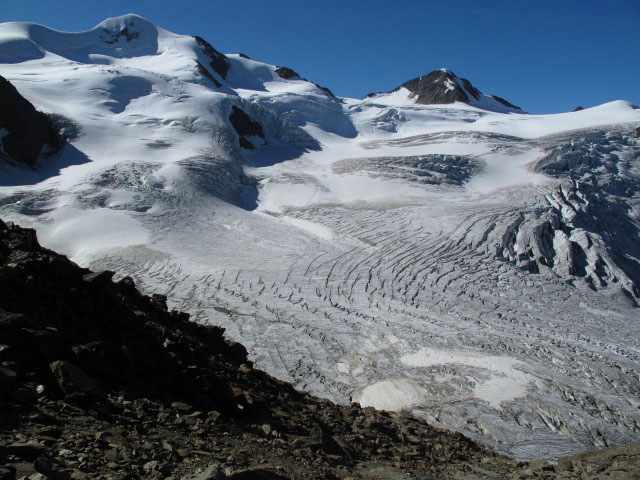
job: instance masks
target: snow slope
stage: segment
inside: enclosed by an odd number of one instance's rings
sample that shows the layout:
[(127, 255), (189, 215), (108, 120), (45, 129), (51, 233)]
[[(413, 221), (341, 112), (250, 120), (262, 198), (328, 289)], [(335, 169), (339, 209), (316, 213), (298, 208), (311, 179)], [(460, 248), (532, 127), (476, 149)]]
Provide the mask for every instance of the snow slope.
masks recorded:
[[(86, 266), (113, 269), (133, 276), (144, 290), (168, 294), (173, 305), (191, 313), (198, 321), (219, 323), (250, 349), (257, 366), (308, 391), (342, 402), (353, 400), (386, 409), (407, 408), (435, 423), (461, 431), (517, 458), (553, 458), (593, 447), (639, 441), (640, 337), (637, 319), (640, 275), (640, 143), (633, 130), (640, 124), (640, 110), (623, 100), (572, 113), (553, 115), (496, 112), (466, 104), (420, 105), (401, 92), (358, 99), (336, 98), (321, 87), (277, 67), (236, 55), (222, 55), (202, 39), (170, 33), (133, 14), (107, 20), (87, 32), (67, 33), (28, 23), (0, 23), (0, 72), (36, 107), (54, 115), (69, 139), (62, 151), (35, 170), (0, 165), (0, 217), (37, 228), (40, 240)], [(229, 119), (234, 107), (247, 114), (242, 134)]]

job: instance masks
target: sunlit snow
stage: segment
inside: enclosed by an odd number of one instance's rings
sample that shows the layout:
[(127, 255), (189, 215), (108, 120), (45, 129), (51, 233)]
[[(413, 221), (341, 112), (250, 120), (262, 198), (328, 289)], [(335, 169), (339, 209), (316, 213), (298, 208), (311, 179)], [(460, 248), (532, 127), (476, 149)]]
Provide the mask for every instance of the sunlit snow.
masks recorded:
[[(640, 110), (622, 100), (577, 112), (549, 115), (492, 112), (468, 104), (416, 105), (405, 89), (360, 100), (336, 98), (307, 80), (281, 78), (273, 65), (231, 54), (226, 78), (208, 66), (210, 61), (194, 38), (168, 32), (135, 15), (106, 20), (87, 32), (66, 33), (27, 23), (0, 23), (0, 73), (40, 110), (60, 116), (71, 136), (63, 150), (36, 169), (0, 165), (0, 217), (37, 229), (42, 243), (91, 268), (108, 268), (133, 277), (142, 290), (169, 294), (170, 307), (188, 311), (196, 321), (224, 325), (229, 336), (245, 344), (258, 367), (309, 392), (341, 402), (355, 401), (385, 409), (408, 409), (438, 425), (454, 429), (516, 458), (553, 458), (595, 447), (640, 441), (639, 326), (638, 321), (640, 143), (633, 130), (640, 124)], [(265, 137), (251, 136), (255, 150), (242, 149), (228, 117), (234, 105), (263, 127)]]

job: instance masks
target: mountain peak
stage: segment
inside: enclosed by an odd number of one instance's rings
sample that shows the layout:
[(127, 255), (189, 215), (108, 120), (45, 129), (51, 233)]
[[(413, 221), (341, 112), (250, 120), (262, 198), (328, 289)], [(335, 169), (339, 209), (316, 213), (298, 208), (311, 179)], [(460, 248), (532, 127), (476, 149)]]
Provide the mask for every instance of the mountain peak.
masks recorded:
[(404, 88), (408, 90), (416, 103), (423, 104), (447, 104), (461, 102), (484, 109), (502, 112), (522, 112), (522, 109), (499, 97), (486, 95), (473, 86), (469, 80), (457, 76), (451, 69), (441, 68), (421, 77), (417, 77), (404, 83), (394, 91)]
[(514, 105), (500, 97), (492, 95), (486, 95), (472, 85), (469, 80), (459, 77), (451, 70), (447, 68), (441, 68), (422, 76), (411, 79), (390, 92), (366, 95), (369, 97), (379, 97), (392, 94), (402, 94), (403, 91), (408, 92), (408, 96), (414, 103), (426, 105), (449, 104), (460, 102), (482, 109), (502, 113), (524, 113), (520, 107)]
[(107, 43), (112, 44), (117, 43), (121, 40), (128, 43), (135, 39), (145, 36), (157, 37), (157, 29), (153, 24), (144, 18), (138, 15), (130, 13), (125, 15), (106, 19), (98, 24), (93, 30), (101, 30), (103, 34), (102, 39)]
[(49, 52), (71, 60), (86, 63), (95, 63), (95, 55), (104, 55), (116, 58), (128, 58), (136, 56), (157, 54), (158, 48), (158, 30), (152, 23), (140, 16), (133, 14), (128, 14), (123, 16), (106, 19), (90, 30), (79, 32), (70, 32), (58, 31), (39, 24), (24, 22), (9, 22), (0, 24), (0, 60), (4, 63), (15, 63), (42, 58)]
[(147, 24), (149, 25), (153, 25), (150, 21), (143, 17), (137, 14), (133, 13), (129, 13), (124, 15), (113, 17), (107, 18), (95, 26), (94, 29), (101, 28), (111, 29), (115, 26), (125, 27), (137, 23), (141, 25)]

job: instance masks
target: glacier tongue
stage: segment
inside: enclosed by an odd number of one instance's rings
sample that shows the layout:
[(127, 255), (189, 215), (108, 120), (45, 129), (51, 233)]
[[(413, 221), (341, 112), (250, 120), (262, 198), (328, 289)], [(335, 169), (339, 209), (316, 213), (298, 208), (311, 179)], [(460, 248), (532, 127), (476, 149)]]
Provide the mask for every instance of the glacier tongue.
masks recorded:
[[(355, 401), (388, 409), (406, 408), (436, 424), (455, 429), (519, 459), (554, 458), (594, 447), (639, 441), (640, 337), (637, 320), (640, 274), (640, 141), (633, 131), (640, 121), (640, 110), (622, 100), (574, 113), (551, 115), (501, 114), (458, 102), (450, 105), (417, 105), (402, 91), (360, 100), (334, 97), (313, 83), (273, 66), (238, 55), (222, 55), (201, 39), (170, 33), (134, 15), (109, 20), (86, 32), (67, 33), (32, 24), (0, 24), (0, 71), (30, 102), (55, 117), (67, 133), (68, 144), (37, 173), (0, 164), (0, 217), (37, 228), (42, 244), (65, 252), (81, 264), (133, 276), (144, 290), (167, 294), (173, 306), (189, 312), (200, 322), (219, 324), (248, 347), (257, 366), (310, 392), (341, 402)], [(250, 129), (234, 126), (229, 117), (236, 111)]]

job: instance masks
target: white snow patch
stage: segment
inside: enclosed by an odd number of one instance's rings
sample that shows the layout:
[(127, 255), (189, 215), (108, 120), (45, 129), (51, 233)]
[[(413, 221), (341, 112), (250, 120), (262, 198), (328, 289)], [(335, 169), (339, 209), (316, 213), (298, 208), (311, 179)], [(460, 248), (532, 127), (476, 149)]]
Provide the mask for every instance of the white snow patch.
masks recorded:
[(447, 91), (455, 90), (455, 85), (451, 80), (447, 79), (444, 81)]
[(519, 185), (541, 185), (548, 183), (557, 182), (557, 180), (543, 174), (536, 173), (526, 168), (527, 164), (542, 156), (542, 152), (535, 150), (516, 156), (507, 154), (499, 154), (493, 153), (480, 156), (486, 163), (486, 167), (482, 173), (473, 177), (466, 185), (467, 190), (470, 192), (485, 194), (502, 188), (511, 187)]
[(419, 405), (425, 401), (427, 394), (424, 388), (414, 381), (400, 378), (381, 381), (367, 387), (353, 397), (354, 401), (359, 403), (363, 407), (373, 407), (379, 410), (396, 411)]
[(335, 234), (333, 230), (318, 223), (306, 220), (288, 216), (285, 216), (281, 218), (288, 223), (296, 227), (306, 231), (314, 235), (327, 240), (332, 240), (335, 238)]
[(526, 395), (529, 384), (533, 381), (534, 377), (516, 369), (522, 362), (507, 356), (494, 356), (466, 351), (453, 351), (424, 348), (414, 353), (401, 356), (401, 362), (407, 366), (424, 368), (442, 365), (461, 365), (485, 370), (491, 377), (486, 381), (477, 381), (474, 391), (474, 396), (489, 403), (494, 409), (500, 409), (502, 402), (511, 401)]
[(96, 254), (116, 248), (149, 243), (149, 233), (133, 218), (121, 211), (104, 208), (85, 210), (69, 206), (65, 206), (56, 210), (52, 217), (53, 222), (39, 224), (38, 235), (42, 242), (50, 248), (66, 254), (76, 262), (82, 264), (87, 264)]

